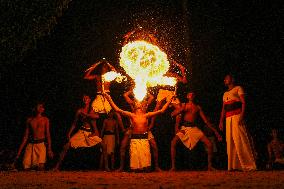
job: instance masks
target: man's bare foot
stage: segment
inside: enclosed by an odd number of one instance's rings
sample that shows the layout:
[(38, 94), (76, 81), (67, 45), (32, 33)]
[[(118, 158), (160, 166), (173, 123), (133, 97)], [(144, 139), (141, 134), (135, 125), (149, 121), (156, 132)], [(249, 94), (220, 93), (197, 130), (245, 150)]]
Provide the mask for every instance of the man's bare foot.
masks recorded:
[(163, 170), (158, 167), (157, 167), (153, 170), (156, 172), (162, 172)]
[(115, 170), (115, 172), (123, 172), (123, 168), (121, 166), (119, 169)]
[(107, 167), (105, 167), (105, 171), (110, 172), (111, 170)]
[(60, 165), (55, 165), (55, 167), (50, 170), (56, 172), (60, 171)]
[(169, 170), (171, 172), (175, 172), (176, 170), (176, 168), (174, 167)]
[(213, 168), (215, 167), (209, 166), (208, 167), (208, 171), (217, 171), (217, 169)]
[(51, 171), (55, 172), (59, 172), (60, 171), (58, 167), (53, 167), (55, 168), (51, 169)]

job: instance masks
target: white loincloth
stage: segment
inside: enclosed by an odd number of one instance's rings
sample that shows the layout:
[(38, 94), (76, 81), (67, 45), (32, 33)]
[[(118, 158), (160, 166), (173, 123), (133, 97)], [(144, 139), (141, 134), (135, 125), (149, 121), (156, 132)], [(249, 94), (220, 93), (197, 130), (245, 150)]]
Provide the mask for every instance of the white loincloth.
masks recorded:
[(107, 99), (101, 94), (97, 94), (96, 98), (93, 100), (92, 104), (92, 108), (95, 112), (100, 113), (109, 113), (112, 108), (111, 107)]
[[(176, 92), (172, 91), (163, 89), (160, 89), (157, 96), (157, 101), (159, 102), (163, 100), (164, 99), (166, 99), (167, 103), (170, 99), (171, 101), (171, 98), (174, 94)], [(178, 98), (174, 98), (176, 99), (173, 99), (171, 103), (174, 104), (179, 104), (180, 102)]]
[(95, 136), (88, 137), (93, 133), (86, 131), (80, 129), (78, 132), (71, 137), (70, 142), (71, 147), (77, 149), (75, 148), (82, 147), (91, 147), (96, 145), (102, 141), (101, 137)]
[(194, 148), (197, 143), (204, 135), (202, 131), (199, 128), (195, 127), (188, 127), (182, 126), (181, 129), (181, 131), (183, 131), (186, 133), (184, 134), (181, 132), (179, 132), (176, 134), (180, 139), (185, 146), (191, 150)]
[(104, 135), (103, 140), (103, 141), (107, 148), (107, 154), (109, 155), (113, 153), (114, 153), (115, 145), (115, 135)]
[(26, 146), (25, 153), (23, 159), (23, 165), (24, 169), (28, 169), (33, 167), (35, 166), (39, 166), (39, 164), (44, 164), (46, 161), (46, 147), (44, 142), (40, 143), (35, 143), (37, 144), (30, 143)]
[(137, 169), (141, 169), (146, 168), (151, 166), (151, 157), (149, 140), (147, 139), (131, 139), (130, 146), (130, 168), (134, 170)]
[(284, 158), (276, 158), (274, 162), (275, 163), (284, 164)]
[(255, 160), (254, 156), (253, 147), (250, 140), (249, 141), (249, 136), (245, 125), (239, 125), (239, 122), (240, 114), (236, 115), (234, 115), (226, 118), (226, 140), (227, 144), (228, 166), (228, 170), (236, 169), (243, 170), (255, 170), (256, 168)]

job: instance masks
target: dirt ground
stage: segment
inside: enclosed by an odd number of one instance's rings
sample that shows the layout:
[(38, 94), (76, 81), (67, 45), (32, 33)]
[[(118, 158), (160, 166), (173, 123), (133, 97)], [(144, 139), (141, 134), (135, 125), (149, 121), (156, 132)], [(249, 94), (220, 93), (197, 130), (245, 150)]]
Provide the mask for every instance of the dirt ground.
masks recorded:
[(124, 172), (120, 173), (112, 172), (99, 172), (91, 171), (85, 172), (81, 171), (79, 172), (64, 171), (60, 172), (0, 172), (0, 188), (121, 188), (125, 189), (130, 188), (145, 188), (149, 189), (154, 188), (160, 189), (173, 188), (225, 188), (223, 189), (242, 188), (273, 188), (280, 189), (284, 188), (284, 171), (268, 171), (246, 172), (237, 172), (217, 171), (213, 172), (201, 171), (174, 172), (146, 173), (132, 173)]

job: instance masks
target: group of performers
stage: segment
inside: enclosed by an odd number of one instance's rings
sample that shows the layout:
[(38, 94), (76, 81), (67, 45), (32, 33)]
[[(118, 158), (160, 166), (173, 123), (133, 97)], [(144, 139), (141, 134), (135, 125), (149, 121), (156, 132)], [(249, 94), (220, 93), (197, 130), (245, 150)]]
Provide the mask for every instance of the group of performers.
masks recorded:
[[(114, 168), (114, 149), (117, 143), (120, 145), (120, 165), (118, 171), (123, 171), (125, 166), (125, 155), (127, 146), (130, 142), (130, 168), (133, 170), (145, 170), (152, 166), (150, 148), (152, 148), (155, 170), (160, 171), (158, 160), (158, 148), (154, 136), (150, 131), (154, 126), (156, 115), (163, 114), (170, 105), (175, 108), (171, 115), (175, 120), (175, 135), (171, 142), (171, 170), (175, 171), (176, 148), (179, 141), (183, 143), (189, 150), (193, 149), (199, 141), (204, 142), (208, 156), (208, 170), (214, 170), (212, 164), (213, 148), (214, 146), (211, 141), (197, 125), (196, 120), (200, 116), (208, 128), (212, 130), (220, 142), (222, 137), (210, 122), (208, 118), (204, 113), (201, 106), (195, 103), (195, 93), (191, 91), (187, 91), (187, 102), (182, 104), (177, 97), (176, 90), (171, 90), (163, 88), (160, 89), (156, 98), (156, 106), (152, 112), (148, 111), (148, 106), (154, 101), (155, 97), (149, 93), (141, 102), (135, 99), (132, 88), (123, 94), (124, 99), (131, 106), (131, 111), (123, 110), (117, 106), (110, 96), (110, 82), (103, 81), (102, 75), (110, 71), (115, 71), (115, 68), (107, 61), (104, 59), (87, 68), (84, 78), (88, 80), (94, 80), (97, 88), (97, 93), (95, 98), (92, 102), (90, 96), (84, 95), (82, 99), (84, 106), (78, 109), (73, 123), (67, 135), (68, 141), (64, 146), (54, 170), (59, 170), (66, 153), (70, 148), (89, 147), (99, 145), (102, 153), (100, 160), (101, 167), (108, 171)], [(228, 163), (228, 171), (236, 170), (251, 171), (256, 170), (255, 154), (251, 138), (247, 130), (244, 119), (246, 111), (245, 93), (241, 86), (236, 86), (232, 75), (225, 75), (224, 84), (228, 89), (223, 96), (223, 104), (220, 118), (219, 127), (222, 132), (224, 128), (223, 124), (226, 120), (226, 136)], [(38, 103), (35, 109), (35, 115), (27, 120), (25, 135), (21, 144), (15, 161), (19, 158), (25, 146), (26, 148), (23, 160), (23, 169), (29, 169), (35, 167), (42, 170), (46, 161), (46, 154), (52, 159), (53, 155), (51, 148), (51, 139), (49, 129), (49, 121), (47, 117), (43, 116), (44, 108), (42, 103)], [(275, 155), (277, 162), (284, 162), (283, 152), (284, 150), (283, 144), (274, 132), (274, 139), (268, 147), (270, 158), (269, 166), (273, 164), (272, 156)], [(157, 39), (151, 34), (145, 33), (140, 26), (138, 30), (131, 31), (125, 35), (123, 45), (134, 40), (145, 40), (155, 45), (157, 44)], [(180, 70), (180, 75), (174, 72), (168, 71), (165, 76), (175, 77), (179, 85), (187, 85), (187, 80), (185, 67), (175, 61), (171, 61), (171, 65), (174, 66)], [(122, 116), (126, 117), (129, 121), (129, 127), (125, 128), (122, 120)], [(120, 130), (123, 134), (123, 139), (119, 140), (119, 134)], [(75, 127), (81, 127), (74, 135)], [(103, 127), (99, 133), (98, 125)], [(109, 156), (111, 160), (111, 166), (109, 166)], [(102, 122), (98, 121), (103, 118)]]
[[(123, 110), (117, 106), (110, 95), (110, 82), (102, 82), (102, 75), (107, 72), (116, 69), (104, 59), (88, 69), (85, 75), (85, 79), (95, 80), (97, 88), (97, 93), (96, 98), (92, 101), (88, 95), (84, 95), (82, 99), (84, 106), (77, 110), (74, 121), (67, 135), (68, 141), (64, 146), (54, 170), (59, 170), (66, 153), (70, 148), (89, 147), (99, 145), (102, 152), (101, 159), (101, 167), (108, 171), (114, 168), (114, 149), (116, 144), (120, 143), (120, 165), (118, 171), (123, 171), (125, 166), (125, 155), (127, 146), (130, 142), (130, 168), (133, 170), (148, 170), (151, 166), (151, 147), (153, 152), (155, 170), (160, 171), (158, 160), (158, 148), (154, 137), (151, 131), (154, 125), (155, 117), (160, 114), (163, 114), (170, 105), (174, 106), (174, 111), (170, 114), (176, 119), (175, 130), (176, 134), (171, 143), (171, 171), (175, 170), (176, 148), (179, 140), (190, 150), (194, 148), (199, 141), (203, 142), (207, 148), (208, 158), (208, 170), (214, 170), (212, 165), (213, 147), (212, 143), (204, 133), (197, 127), (196, 120), (199, 115), (204, 122), (215, 134), (219, 142), (223, 139), (218, 132), (212, 125), (203, 111), (201, 106), (194, 102), (195, 94), (193, 91), (187, 93), (188, 102), (184, 103), (180, 103), (176, 96), (175, 91), (160, 89), (157, 96), (155, 109), (152, 112), (148, 111), (148, 107), (155, 99), (153, 95), (149, 93), (142, 101), (135, 100), (131, 89), (123, 94), (126, 101), (131, 106), (131, 111)], [(226, 135), (228, 162), (228, 170), (240, 170), (249, 171), (256, 170), (256, 166), (253, 146), (244, 121), (246, 102), (245, 104), (244, 91), (241, 86), (235, 86), (233, 75), (227, 75), (224, 80), (224, 83), (228, 88), (223, 97), (223, 105), (220, 120), (219, 128), (223, 131), (223, 121), (226, 120)], [(40, 170), (43, 170), (47, 155), (51, 158), (54, 156), (51, 148), (51, 139), (49, 129), (49, 119), (43, 115), (44, 111), (44, 107), (42, 103), (38, 103), (35, 109), (35, 115), (27, 120), (25, 135), (18, 151), (16, 159), (17, 161), (26, 145), (25, 152), (23, 158), (23, 169), (30, 169), (35, 167)], [(175, 63), (180, 68), (182, 75), (176, 78), (179, 82), (186, 83), (185, 69), (182, 65)], [(103, 115), (107, 115), (104, 122), (100, 133), (97, 126), (97, 120)], [(125, 128), (123, 124), (122, 116), (129, 118), (130, 127)], [(92, 74), (92, 71), (100, 66), (100, 70), (99, 74)], [(119, 141), (119, 131), (123, 132), (123, 139)], [(81, 128), (74, 134), (73, 132), (78, 125)], [(111, 166), (109, 166), (109, 156), (111, 160)]]

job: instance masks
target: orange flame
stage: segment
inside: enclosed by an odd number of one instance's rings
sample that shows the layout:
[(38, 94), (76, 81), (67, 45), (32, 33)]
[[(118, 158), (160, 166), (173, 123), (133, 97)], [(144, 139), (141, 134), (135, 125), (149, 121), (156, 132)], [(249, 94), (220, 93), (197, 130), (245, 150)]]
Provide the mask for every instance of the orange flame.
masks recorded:
[(115, 80), (120, 83), (124, 80), (126, 80), (126, 77), (121, 75), (121, 74), (114, 71), (109, 71), (111, 72), (108, 72), (102, 75), (103, 80), (109, 82)]
[(147, 87), (151, 87), (159, 85), (170, 85), (174, 86), (176, 83), (176, 79), (171, 77), (167, 77), (163, 76), (168, 70), (170, 65), (166, 54), (162, 51), (156, 46), (145, 41), (134, 41), (124, 45), (120, 54), (120, 65), (124, 68), (126, 72), (135, 82), (135, 87), (133, 91), (136, 99), (140, 101), (146, 96), (147, 91)]

